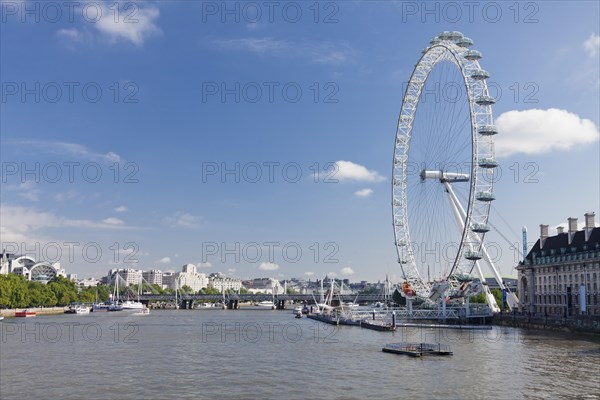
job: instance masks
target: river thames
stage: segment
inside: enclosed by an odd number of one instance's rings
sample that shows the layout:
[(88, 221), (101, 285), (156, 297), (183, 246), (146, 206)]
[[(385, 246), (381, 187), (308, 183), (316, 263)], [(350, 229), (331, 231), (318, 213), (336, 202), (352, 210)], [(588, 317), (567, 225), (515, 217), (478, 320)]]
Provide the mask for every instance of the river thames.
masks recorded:
[[(600, 398), (600, 343), (583, 337), (499, 327), (486, 331), (468, 331), (401, 328), (395, 333), (378, 332), (347, 326), (336, 327), (305, 319), (294, 319), (291, 311), (246, 310), (240, 311), (202, 310), (156, 311), (146, 317), (122, 313), (47, 316), (24, 319), (6, 319), (1, 322), (0, 371), (0, 395), (2, 399), (175, 399), (309, 399), (362, 399), (366, 398), (391, 399), (405, 398), (416, 399), (497, 399)], [(384, 353), (380, 350), (387, 342), (413, 341), (449, 344), (455, 355), (448, 357), (425, 357), (421, 359)]]

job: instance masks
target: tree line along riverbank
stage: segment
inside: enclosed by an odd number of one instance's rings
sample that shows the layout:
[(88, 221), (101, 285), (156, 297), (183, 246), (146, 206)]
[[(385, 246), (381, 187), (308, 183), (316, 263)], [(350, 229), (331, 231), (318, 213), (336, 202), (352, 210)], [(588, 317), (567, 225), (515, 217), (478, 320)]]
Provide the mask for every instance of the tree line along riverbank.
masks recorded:
[(108, 300), (110, 292), (108, 287), (100, 285), (96, 287), (78, 288), (75, 282), (63, 277), (55, 277), (46, 284), (39, 282), (27, 281), (24, 276), (12, 274), (0, 275), (0, 309), (37, 308), (63, 307), (74, 302), (89, 303)]

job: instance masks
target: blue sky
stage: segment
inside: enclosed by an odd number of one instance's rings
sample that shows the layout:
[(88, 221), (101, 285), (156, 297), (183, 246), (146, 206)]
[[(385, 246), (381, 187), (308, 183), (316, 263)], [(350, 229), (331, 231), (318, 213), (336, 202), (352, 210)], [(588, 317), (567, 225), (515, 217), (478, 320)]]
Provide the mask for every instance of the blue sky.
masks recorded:
[[(404, 86), (429, 39), (443, 30), (459, 30), (474, 40), (498, 98), (493, 114), (502, 130), (495, 144), (503, 172), (494, 188), (498, 198), (490, 219), (510, 240), (519, 241), (521, 226), (528, 225), (531, 243), (537, 238), (539, 223), (557, 225), (592, 210), (599, 214), (599, 92), (599, 6), (597, 2), (477, 3), (471, 11), (462, 3), (374, 2), (279, 2), (271, 11), (265, 3), (226, 3), (240, 14), (228, 14), (220, 2), (177, 1), (121, 3), (79, 2), (71, 15), (61, 2), (3, 1), (0, 42), (2, 95), (0, 116), (2, 173), (0, 226), (3, 246), (51, 259), (60, 247), (62, 267), (80, 276), (99, 276), (117, 265), (178, 270), (185, 263), (199, 264), (205, 272), (220, 271), (234, 276), (315, 277), (328, 273), (355, 280), (399, 277), (391, 223), (391, 164), (395, 130)], [(498, 263), (504, 275), (514, 275), (515, 254), (498, 234), (485, 238), (503, 250)], [(325, 182), (331, 163), (338, 162), (337, 183)], [(231, 174), (221, 177), (222, 168), (234, 169), (240, 167), (240, 182)], [(256, 244), (260, 245), (262, 257), (256, 257)], [(257, 165), (263, 175), (254, 180)], [(40, 171), (24, 175), (24, 169)]]

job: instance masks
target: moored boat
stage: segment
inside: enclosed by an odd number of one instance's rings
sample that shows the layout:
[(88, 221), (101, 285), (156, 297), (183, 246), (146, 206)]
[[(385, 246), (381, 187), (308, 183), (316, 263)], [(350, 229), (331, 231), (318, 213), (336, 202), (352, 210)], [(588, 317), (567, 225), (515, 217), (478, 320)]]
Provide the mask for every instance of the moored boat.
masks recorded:
[(312, 314), (308, 314), (307, 316), (308, 318), (333, 325), (339, 325), (339, 318), (333, 315), (329, 314), (314, 313)]
[(75, 308), (75, 314), (88, 314), (90, 313), (90, 309), (88, 306), (82, 305), (77, 305)]
[(107, 312), (109, 307), (109, 304), (103, 303), (95, 303), (97, 304), (93, 304), (91, 312)]
[(426, 355), (438, 355), (442, 356), (453, 355), (453, 353), (447, 345), (424, 343), (400, 342), (402, 343), (395, 343), (387, 344), (382, 350), (383, 352), (408, 355), (414, 357), (420, 357)]
[(144, 306), (142, 309), (137, 310), (133, 315), (149, 315), (150, 313), (150, 309)]
[(65, 309), (64, 313), (69, 314), (88, 314), (90, 311), (90, 307), (86, 306), (82, 304), (74, 304)]
[(38, 314), (34, 311), (31, 311), (27, 309), (26, 310), (18, 311), (15, 312), (15, 317), (34, 317)]
[(114, 304), (109, 304), (108, 307), (107, 311), (111, 312), (122, 311), (123, 311), (123, 307), (119, 304), (113, 303)]
[(127, 300), (120, 304), (123, 310), (141, 310), (145, 307), (143, 303), (136, 301), (131, 301)]
[(391, 323), (387, 323), (381, 322), (380, 323), (373, 321), (371, 322), (364, 320), (360, 323), (361, 328), (364, 328), (379, 331), (392, 331), (392, 332), (396, 330), (396, 326)]

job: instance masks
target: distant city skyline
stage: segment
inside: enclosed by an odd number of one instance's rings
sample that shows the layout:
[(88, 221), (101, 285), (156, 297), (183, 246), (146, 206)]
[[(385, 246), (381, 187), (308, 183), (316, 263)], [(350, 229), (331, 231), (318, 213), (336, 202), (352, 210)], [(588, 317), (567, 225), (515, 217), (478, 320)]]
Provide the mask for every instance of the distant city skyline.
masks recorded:
[[(56, 21), (40, 9), (39, 19), (20, 13), (21, 2), (2, 2), (0, 133), (1, 156), (0, 249), (33, 255), (37, 260), (58, 261), (66, 271), (84, 277), (100, 277), (112, 268), (178, 270), (187, 263), (195, 264), (199, 271), (218, 271), (241, 278), (261, 276), (314, 278), (326, 276), (371, 281), (402, 278), (394, 245), (391, 211), (391, 171), (394, 136), (404, 88), (417, 61), (432, 37), (445, 30), (460, 31), (474, 40), (497, 102), (493, 109), (497, 126), (496, 155), (500, 164), (490, 221), (503, 233), (490, 232), (485, 238), (503, 276), (517, 276), (514, 269), (521, 257), (521, 227), (527, 226), (530, 248), (539, 236), (539, 224), (549, 224), (551, 232), (574, 216), (582, 226), (585, 212), (600, 214), (600, 59), (599, 4), (595, 2), (537, 3), (537, 9), (525, 9), (525, 3), (495, 3), (501, 12), (495, 15), (489, 7), (463, 8), (456, 19), (438, 4), (429, 14), (419, 2), (343, 2), (331, 8), (310, 9), (308, 3), (292, 3), (303, 11), (298, 20), (278, 9), (270, 16), (266, 8), (257, 20), (241, 8), (238, 16), (221, 11), (219, 2), (133, 2), (135, 22), (124, 23), (128, 10), (119, 9), (120, 23), (105, 3), (97, 3), (103, 17), (94, 22), (77, 7), (71, 20), (66, 9)], [(550, 34), (566, 21), (578, 21), (557, 34)]]

